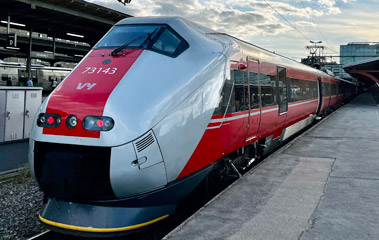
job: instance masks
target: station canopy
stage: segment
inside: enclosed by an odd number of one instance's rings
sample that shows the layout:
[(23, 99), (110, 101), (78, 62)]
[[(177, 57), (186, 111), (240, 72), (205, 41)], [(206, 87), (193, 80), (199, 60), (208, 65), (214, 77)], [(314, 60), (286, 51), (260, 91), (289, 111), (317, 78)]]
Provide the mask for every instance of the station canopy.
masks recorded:
[(376, 58), (371, 58), (363, 61), (351, 63), (352, 64), (347, 64), (342, 66), (344, 70), (352, 76), (358, 79), (358, 81), (362, 82), (366, 87), (370, 87), (375, 84), (379, 87), (379, 57), (374, 57)]
[[(0, 0), (0, 26), (7, 27), (8, 16), (10, 16), (11, 28), (21, 30), (37, 32), (43, 34), (47, 34), (49, 39), (33, 39), (33, 50), (42, 51), (45, 45), (46, 51), (52, 44), (51, 38), (70, 40), (73, 42), (57, 42), (57, 49), (61, 46), (61, 50), (70, 53), (76, 49), (85, 54), (113, 25), (120, 20), (132, 16), (127, 14), (81, 0), (19, 0)], [(28, 47), (28, 43), (21, 35), (17, 42), (21, 43), (17, 47), (21, 48), (20, 52), (25, 53)], [(5, 41), (6, 33), (1, 32), (0, 37), (0, 46), (5, 46)], [(79, 43), (86, 43), (89, 45), (85, 45)], [(18, 56), (15, 51), (13, 55)], [(10, 50), (4, 49), (5, 52)]]

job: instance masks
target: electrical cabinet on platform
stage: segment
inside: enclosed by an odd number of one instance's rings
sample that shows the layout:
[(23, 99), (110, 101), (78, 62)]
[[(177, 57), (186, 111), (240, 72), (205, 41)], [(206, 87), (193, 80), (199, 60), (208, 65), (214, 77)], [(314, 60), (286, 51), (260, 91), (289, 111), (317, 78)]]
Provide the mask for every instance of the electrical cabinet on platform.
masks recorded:
[(30, 131), (37, 111), (41, 104), (42, 100), (42, 88), (38, 87), (0, 87), (0, 142), (6, 142), (25, 139), (29, 138)]

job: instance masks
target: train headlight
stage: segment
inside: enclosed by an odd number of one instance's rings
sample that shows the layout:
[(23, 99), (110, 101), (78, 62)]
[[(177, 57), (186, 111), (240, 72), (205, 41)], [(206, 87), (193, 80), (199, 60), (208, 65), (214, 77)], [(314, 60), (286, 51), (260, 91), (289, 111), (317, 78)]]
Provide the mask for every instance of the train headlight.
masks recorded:
[(109, 117), (99, 116), (88, 116), (84, 118), (83, 123), (83, 128), (87, 130), (98, 131), (107, 131), (111, 130), (114, 126), (114, 121), (113, 119)]
[(71, 129), (76, 127), (76, 126), (78, 122), (77, 117), (75, 115), (71, 115), (67, 117), (66, 122), (66, 126)]
[(43, 115), (39, 117), (39, 123), (44, 124), (46, 121), (46, 117)]
[(61, 122), (61, 118), (58, 114), (54, 114), (42, 113), (40, 114), (39, 115), (37, 121), (37, 126), (42, 127), (55, 128), (59, 126)]

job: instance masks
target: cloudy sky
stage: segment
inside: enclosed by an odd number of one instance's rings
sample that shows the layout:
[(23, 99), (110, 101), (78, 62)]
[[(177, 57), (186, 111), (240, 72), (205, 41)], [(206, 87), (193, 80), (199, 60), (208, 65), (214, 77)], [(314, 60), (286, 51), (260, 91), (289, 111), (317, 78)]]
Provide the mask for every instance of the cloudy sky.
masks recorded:
[(379, 15), (377, 11), (379, 4), (379, 0), (259, 0), (133, 0), (125, 6), (115, 0), (87, 0), (134, 16), (182, 16), (188, 19), (218, 31), (224, 32), (267, 49), (298, 60), (308, 55), (309, 51), (304, 48), (311, 41), (322, 41), (326, 48), (325, 55), (339, 55), (339, 45), (359, 41), (379, 41)]

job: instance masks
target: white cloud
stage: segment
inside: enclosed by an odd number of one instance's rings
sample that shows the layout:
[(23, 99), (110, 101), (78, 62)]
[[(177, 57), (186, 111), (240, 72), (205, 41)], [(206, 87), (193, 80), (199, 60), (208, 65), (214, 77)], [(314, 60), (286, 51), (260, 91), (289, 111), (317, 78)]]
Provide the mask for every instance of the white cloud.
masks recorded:
[(264, 11), (269, 14), (274, 14), (274, 10), (271, 8), (273, 8), (278, 12), (283, 15), (290, 16), (294, 16), (308, 18), (314, 16), (321, 16), (325, 14), (325, 13), (320, 10), (316, 10), (311, 8), (312, 7), (296, 7), (288, 3), (277, 1), (266, 1), (251, 0), (247, 0), (246, 3), (247, 4), (255, 9), (262, 11)]
[[(257, 43), (288, 56), (294, 56), (299, 57), (308, 55), (304, 48), (308, 41), (292, 28), (279, 14), (284, 17), (306, 35), (310, 39), (321, 39), (319, 32), (315, 27), (316, 18), (320, 22), (335, 16), (342, 17), (340, 6), (337, 2), (351, 4), (356, 0), (317, 0), (317, 1), (305, 0), (233, 0), (132, 0), (131, 3), (124, 6), (115, 0), (88, 0), (91, 2), (109, 7), (126, 13), (135, 16), (181, 16), (217, 31), (225, 32), (236, 37), (253, 43)], [(323, 34), (326, 36), (334, 37), (333, 32), (328, 32), (332, 34)], [(333, 48), (338, 48), (336, 43)], [(325, 27), (320, 29), (329, 29)]]
[(336, 1), (334, 0), (318, 0), (319, 4), (328, 6), (329, 7), (333, 7), (335, 5)]
[[(226, 32), (237, 37), (244, 38), (244, 37), (260, 35), (275, 35), (286, 31), (290, 28), (265, 2), (256, 0), (228, 0), (224, 1), (218, 0), (184, 0), (180, 1), (172, 0), (149, 0), (133, 1), (124, 8), (121, 9), (122, 5), (114, 0), (90, 0), (92, 2), (110, 7), (120, 11), (136, 16), (181, 16), (198, 23), (218, 31)], [(314, 16), (321, 16), (326, 13), (319, 10), (315, 10), (309, 7), (303, 8), (296, 8), (288, 3), (278, 2), (269, 2), (280, 14), (304, 18), (308, 18)]]

